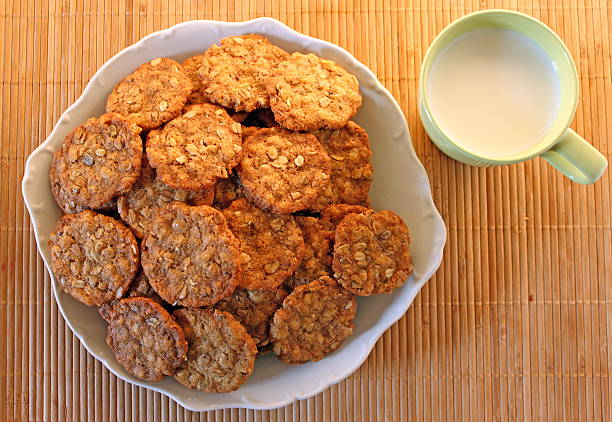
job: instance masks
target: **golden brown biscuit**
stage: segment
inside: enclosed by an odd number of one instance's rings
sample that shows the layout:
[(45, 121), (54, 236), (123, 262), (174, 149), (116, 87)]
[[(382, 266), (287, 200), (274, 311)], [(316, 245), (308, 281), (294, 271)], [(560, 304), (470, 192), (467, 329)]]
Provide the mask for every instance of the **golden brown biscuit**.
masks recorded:
[(187, 343), (182, 329), (161, 305), (148, 298), (140, 297), (122, 299), (112, 304), (103, 305), (100, 309), (100, 314), (108, 323), (106, 342), (113, 351), (119, 363), (131, 374), (146, 381), (161, 381), (165, 376), (174, 374), (177, 368), (185, 362), (187, 350)]
[(157, 176), (167, 185), (176, 189), (184, 189), (194, 191), (211, 188), (218, 179), (225, 179), (240, 160), (242, 148), (241, 125), (233, 121), (223, 108), (210, 104), (196, 104), (187, 107), (185, 113), (166, 124), (162, 129), (150, 131), (147, 137), (146, 151), (151, 167), (157, 168)]
[(407, 227), (401, 218), (393, 212), (385, 210), (377, 212), (373, 210), (368, 210), (361, 214), (350, 214), (345, 217), (336, 228), (333, 261), (334, 276), (344, 288), (358, 295), (363, 296), (390, 292), (394, 289), (404, 284), (412, 270), (412, 263), (409, 248), (410, 240)]
[(61, 148), (56, 151), (50, 164), (49, 177), (52, 192), (60, 208), (67, 213), (74, 213), (89, 209), (104, 208), (111, 204), (115, 196), (128, 191), (140, 175), (142, 155), (142, 142), (140, 138), (140, 128), (120, 115), (113, 113), (106, 113), (97, 118), (91, 118), (68, 134)]
[(274, 114), (274, 119), (282, 126), (295, 131), (307, 131), (322, 128), (338, 129), (343, 127), (356, 113), (361, 104), (362, 100), (357, 79), (332, 61), (320, 58), (311, 53), (306, 55), (296, 52), (291, 55), (289, 59), (279, 64), (267, 83), (267, 88), (270, 99), (270, 107)]
[(138, 243), (130, 230), (115, 219), (87, 210), (77, 214), (68, 214), (60, 218), (54, 231), (50, 236), (48, 243), (51, 253), (51, 268), (63, 290), (78, 300), (90, 306), (98, 306), (122, 297), (127, 291), (138, 270), (139, 262)]
[(324, 229), (334, 233), (338, 224), (349, 214), (361, 214), (368, 210), (368, 208), (358, 205), (339, 204), (335, 204), (327, 207), (321, 211), (321, 216), (320, 223)]
[(269, 344), (269, 322), (276, 311), (281, 305), (287, 294), (284, 288), (280, 287), (274, 290), (249, 290), (240, 288), (235, 290), (232, 295), (218, 302), (215, 306), (216, 309), (231, 313), (244, 326), (248, 333), (254, 340), (259, 350), (266, 348)]
[(136, 297), (141, 297), (148, 298), (161, 305), (165, 305), (167, 304), (155, 291), (150, 284), (146, 276), (143, 271), (139, 271), (134, 279), (130, 285), (129, 289), (126, 295), (127, 298)]
[(175, 373), (175, 379), (184, 386), (208, 392), (221, 393), (235, 391), (252, 374), (257, 350), (255, 343), (235, 317), (228, 313), (217, 310), (194, 308), (185, 308), (174, 311), (173, 316), (184, 331), (189, 344), (186, 363)]
[(353, 321), (356, 311), (356, 301), (354, 295), (342, 288), (331, 278), (325, 276), (308, 284), (298, 286), (284, 301), (282, 306), (274, 315), (270, 329), (270, 337), (274, 347), (274, 353), (283, 361), (287, 363), (304, 363), (308, 361), (317, 361), (337, 349), (346, 338), (352, 334), (353, 328)]
[(170, 188), (157, 178), (155, 170), (149, 166), (148, 161), (145, 156), (143, 162), (141, 174), (138, 180), (127, 193), (117, 198), (117, 209), (121, 218), (138, 238), (142, 239), (145, 235), (158, 209), (174, 201), (186, 202), (190, 192), (183, 190)]
[(305, 216), (296, 216), (295, 220), (301, 229), (305, 245), (305, 252), (302, 261), (296, 270), (283, 284), (291, 290), (300, 285), (306, 284), (323, 276), (332, 274), (331, 268), (332, 260), (331, 248), (333, 233), (324, 229), (317, 218)]
[(247, 198), (262, 208), (278, 214), (286, 214), (310, 208), (330, 183), (331, 160), (319, 142), (311, 134), (292, 132), (280, 127), (261, 129), (246, 139), (243, 145), (243, 156), (237, 170)]
[(177, 201), (165, 207), (159, 209), (142, 244), (142, 267), (152, 286), (159, 295), (167, 302), (174, 305), (189, 306), (204, 306), (213, 305), (221, 299), (230, 295), (237, 286), (240, 272), (239, 258), (240, 254), (238, 242), (228, 227), (224, 217), (220, 212), (209, 206), (189, 206)]
[(310, 208), (314, 211), (320, 211), (328, 205), (333, 204), (362, 204), (368, 202), (368, 194), (372, 181), (373, 171), (370, 162), (371, 153), (367, 134), (363, 128), (351, 121), (345, 127), (336, 130), (326, 129), (312, 131), (331, 158), (332, 169), (329, 186), (318, 198), (315, 204)]
[(198, 70), (202, 65), (202, 61), (205, 55), (201, 54), (187, 58), (182, 64), (184, 73), (190, 80), (192, 84), (192, 93), (188, 96), (187, 104), (199, 104), (208, 102), (207, 97), (201, 85), (201, 80), (198, 74)]
[(221, 40), (220, 46), (213, 45), (205, 53), (198, 74), (201, 79), (201, 86), (210, 101), (238, 111), (251, 111), (258, 108), (269, 107), (269, 100), (265, 85), (268, 78), (281, 61), (288, 57), (288, 53), (273, 45), (261, 35), (249, 34), (245, 35), (228, 37)]
[(157, 58), (138, 67), (134, 72), (127, 76), (116, 86), (108, 97), (106, 106), (107, 112), (115, 112), (125, 116), (145, 130), (156, 128), (178, 116), (192, 91), (192, 84), (180, 64), (170, 58)]
[(289, 275), (293, 273), (299, 264), (304, 254), (304, 242), (299, 228), (291, 215), (274, 215), (260, 209), (249, 203), (246, 199), (242, 198), (235, 201), (222, 211), (226, 218), (229, 227), (239, 241), (240, 247), (240, 259), (242, 270), (240, 286), (249, 289), (263, 289), (272, 290), (278, 288)]

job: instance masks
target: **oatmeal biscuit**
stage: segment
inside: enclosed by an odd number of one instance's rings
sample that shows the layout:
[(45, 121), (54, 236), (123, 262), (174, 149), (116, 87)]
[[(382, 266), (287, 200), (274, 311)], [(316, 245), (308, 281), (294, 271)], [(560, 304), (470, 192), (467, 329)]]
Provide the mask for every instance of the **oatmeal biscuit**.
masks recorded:
[(68, 134), (61, 148), (56, 151), (50, 164), (49, 177), (52, 192), (60, 208), (67, 213), (74, 213), (89, 209), (96, 209), (108, 206), (115, 196), (128, 191), (138, 178), (141, 170), (142, 144), (139, 134), (141, 129), (125, 118), (115, 113), (106, 113), (97, 118), (91, 118)]
[(189, 206), (177, 201), (167, 206), (159, 209), (142, 244), (141, 256), (143, 269), (155, 291), (167, 302), (173, 305), (190, 306), (208, 306), (231, 294), (237, 285), (240, 271), (239, 258), (240, 254), (238, 242), (229, 229), (224, 217), (220, 212), (209, 206)]
[[(198, 191), (193, 192), (189, 192), (187, 203), (191, 205), (198, 206), (205, 205), (212, 206), (214, 201), (216, 183), (215, 186), (211, 187)], [(226, 180), (225, 178), (220, 180)]]
[(157, 178), (155, 170), (149, 166), (146, 156), (143, 160), (142, 171), (139, 180), (133, 185), (131, 190), (117, 199), (117, 208), (122, 220), (127, 224), (135, 235), (139, 238), (143, 238), (148, 231), (156, 211), (161, 207), (175, 201), (186, 202), (190, 192), (183, 190), (170, 188)]
[(187, 102), (189, 104), (199, 104), (208, 102), (206, 94), (202, 88), (200, 79), (198, 75), (198, 69), (202, 66), (202, 62), (205, 56), (202, 54), (190, 57), (183, 62), (182, 65), (184, 73), (190, 80), (192, 84), (192, 92), (189, 96)]
[(299, 264), (304, 254), (304, 241), (300, 230), (291, 215), (274, 215), (264, 211), (249, 203), (246, 199), (242, 198), (235, 201), (228, 207), (222, 211), (230, 228), (239, 241), (240, 247), (240, 261), (242, 268), (240, 286), (249, 289), (260, 289), (273, 290), (280, 286), (287, 277), (293, 273)]
[(372, 167), (370, 163), (371, 154), (367, 132), (351, 120), (345, 127), (336, 130), (328, 129), (321, 129), (312, 132), (323, 146), (331, 159), (332, 169), (330, 179), (330, 184), (324, 192), (320, 195), (311, 209), (318, 212), (330, 204), (361, 204), (367, 202), (368, 194), (372, 181)]
[(318, 195), (326, 189), (330, 182), (331, 160), (319, 142), (310, 134), (293, 132), (277, 127), (275, 128), (261, 129), (246, 139), (243, 145), (243, 157), (237, 169), (246, 197), (262, 208), (278, 214), (286, 214), (309, 208), (317, 199)]
[(350, 214), (345, 217), (336, 228), (333, 261), (334, 276), (344, 288), (360, 296), (366, 296), (374, 294), (387, 293), (404, 284), (413, 269), (409, 249), (410, 238), (407, 227), (401, 218), (393, 212), (385, 210), (377, 212), (373, 210), (368, 210), (361, 214)]
[(293, 289), (298, 286), (309, 283), (325, 275), (329, 276), (331, 272), (332, 257), (331, 252), (331, 247), (333, 232), (328, 231), (323, 229), (317, 218), (305, 216), (294, 217), (302, 232), (304, 238), (305, 250), (304, 256), (301, 263), (293, 274), (284, 283), (289, 289)]
[(129, 289), (125, 297), (141, 297), (148, 298), (162, 305), (167, 304), (155, 291), (150, 284), (146, 276), (143, 271), (139, 271), (136, 277), (130, 285)]
[(210, 101), (238, 111), (250, 111), (260, 108), (269, 107), (269, 99), (265, 84), (268, 78), (279, 63), (288, 57), (288, 53), (272, 44), (264, 37), (254, 34), (228, 37), (221, 40), (220, 46), (214, 45), (205, 52), (201, 67), (198, 72), (204, 92)]
[(361, 214), (368, 210), (368, 208), (358, 205), (339, 204), (335, 204), (327, 207), (322, 210), (320, 215), (321, 215), (320, 223), (324, 229), (334, 233), (338, 224), (349, 214)]
[(237, 318), (240, 323), (244, 326), (248, 333), (253, 339), (260, 350), (269, 345), (269, 322), (276, 311), (281, 305), (287, 294), (285, 288), (279, 287), (278, 289), (272, 290), (249, 290), (240, 288), (235, 290), (232, 295), (218, 302), (215, 306), (216, 309), (230, 313)]
[(140, 297), (122, 299), (116, 303), (104, 305), (100, 309), (100, 314), (108, 323), (106, 342), (113, 351), (119, 363), (131, 374), (146, 381), (161, 381), (165, 376), (174, 374), (177, 368), (185, 362), (187, 351), (187, 343), (181, 327), (174, 321), (169, 313), (159, 304), (148, 298)]
[(240, 180), (235, 171), (229, 178), (218, 181), (215, 186), (213, 206), (218, 209), (223, 209), (228, 207), (233, 201), (244, 197), (243, 190)]
[(275, 313), (270, 328), (270, 338), (274, 347), (274, 353), (283, 361), (287, 363), (304, 363), (310, 361), (317, 361), (337, 349), (346, 338), (352, 334), (354, 317), (356, 312), (356, 301), (354, 295), (341, 287), (331, 278), (324, 276), (319, 279), (298, 287), (285, 299), (281, 308)]
[(165, 184), (176, 189), (184, 189), (196, 191), (212, 187), (217, 180), (227, 178), (230, 172), (240, 161), (242, 148), (241, 125), (233, 121), (223, 108), (210, 104), (196, 104), (187, 107), (184, 114), (167, 123), (163, 128), (149, 132), (146, 145), (147, 156), (151, 166), (157, 169), (157, 175)]
[(142, 129), (147, 130), (156, 128), (178, 116), (192, 91), (192, 84), (180, 64), (170, 58), (157, 58), (138, 67), (134, 72), (127, 76), (116, 86), (108, 97), (106, 107), (107, 111), (121, 114), (138, 124)]
[(241, 324), (231, 314), (217, 310), (194, 308), (177, 309), (172, 315), (183, 329), (189, 345), (187, 353), (187, 361), (174, 375), (176, 380), (184, 386), (208, 392), (221, 393), (235, 391), (252, 374), (257, 350), (255, 343)]
[(77, 214), (67, 214), (60, 218), (54, 231), (50, 236), (48, 243), (51, 253), (51, 268), (62, 289), (78, 300), (90, 306), (98, 306), (122, 297), (127, 291), (138, 270), (139, 262), (138, 243), (130, 230), (115, 219), (87, 210)]
[(267, 83), (267, 88), (270, 99), (270, 106), (274, 114), (274, 119), (282, 126), (292, 130), (315, 130), (321, 128), (339, 129), (346, 125), (349, 120), (354, 116), (361, 105), (362, 100), (357, 79), (332, 61), (320, 58), (313, 54), (293, 53), (287, 60), (279, 64), (272, 76)]

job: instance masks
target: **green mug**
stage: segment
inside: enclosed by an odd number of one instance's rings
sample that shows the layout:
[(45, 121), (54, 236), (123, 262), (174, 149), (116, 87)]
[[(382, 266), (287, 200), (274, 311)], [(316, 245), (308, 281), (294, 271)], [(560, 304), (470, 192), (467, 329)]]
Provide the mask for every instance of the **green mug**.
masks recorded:
[[(575, 65), (567, 48), (556, 34), (540, 21), (522, 13), (506, 10), (493, 9), (473, 13), (456, 20), (447, 27), (434, 39), (425, 56), (421, 69), (419, 89), (420, 96), (419, 105), (420, 116), (425, 129), (436, 146), (450, 157), (467, 164), (478, 166), (490, 166), (516, 163), (540, 156), (573, 181), (583, 184), (591, 184), (600, 178), (608, 165), (604, 156), (569, 127), (576, 110), (578, 99), (579, 84)], [(560, 84), (560, 100), (558, 113), (546, 133), (536, 143), (520, 153), (506, 156), (489, 156), (473, 151), (469, 151), (453, 140), (440, 126), (433, 115), (428, 98), (427, 85), (432, 65), (442, 48), (459, 36), (467, 32), (488, 27), (497, 27), (516, 31), (528, 37), (541, 46), (557, 67)]]

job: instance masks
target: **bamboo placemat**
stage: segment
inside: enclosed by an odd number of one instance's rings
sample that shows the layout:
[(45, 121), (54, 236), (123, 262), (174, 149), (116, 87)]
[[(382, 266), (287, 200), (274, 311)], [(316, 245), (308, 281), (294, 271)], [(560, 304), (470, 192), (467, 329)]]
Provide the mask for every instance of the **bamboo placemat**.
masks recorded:
[[(569, 182), (539, 158), (520, 165), (486, 169), (468, 167), (443, 156), (429, 141), (417, 117), (417, 83), (421, 59), (432, 38), (450, 21), (476, 9), (498, 7), (521, 10), (545, 22), (561, 36), (571, 50), (580, 74), (581, 98), (573, 127), (611, 160), (612, 98), (610, 47), (611, 4), (604, 1), (425, 1), (362, 0), (282, 2), (197, 1), (95, 0), (73, 1), (4, 0), (0, 2), (1, 56), (0, 215), (0, 420), (175, 420), (244, 421), (309, 419), (329, 421), (418, 420), (612, 420), (611, 350), (612, 326), (612, 188), (609, 170), (597, 184), (585, 187)], [(238, 21), (269, 15), (304, 33), (341, 45), (372, 69), (400, 103), (408, 119), (416, 151), (428, 170), (436, 203), (448, 226), (449, 235), (442, 266), (421, 292), (406, 315), (382, 336), (366, 363), (350, 378), (314, 397), (275, 411), (230, 410), (206, 413), (190, 413), (162, 395), (119, 381), (83, 349), (59, 315), (19, 190), (27, 155), (48, 135), (61, 113), (79, 96), (91, 75), (113, 54), (151, 32), (187, 20), (201, 18)]]

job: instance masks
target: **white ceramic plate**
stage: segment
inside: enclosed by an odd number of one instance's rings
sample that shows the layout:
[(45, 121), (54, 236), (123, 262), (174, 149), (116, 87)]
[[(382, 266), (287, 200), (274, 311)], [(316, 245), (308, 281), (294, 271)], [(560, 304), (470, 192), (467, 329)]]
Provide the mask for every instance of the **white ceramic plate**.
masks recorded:
[(39, 250), (49, 271), (50, 257), (47, 240), (61, 214), (50, 192), (48, 169), (53, 152), (59, 148), (69, 131), (89, 118), (104, 113), (107, 96), (116, 84), (139, 65), (160, 56), (170, 57), (179, 61), (201, 52), (224, 37), (248, 33), (262, 33), (275, 44), (289, 51), (311, 52), (334, 61), (358, 77), (363, 97), (363, 105), (355, 119), (369, 134), (373, 153), (374, 181), (371, 192), (373, 206), (377, 209), (390, 209), (401, 215), (409, 227), (412, 239), (411, 252), (414, 264), (414, 273), (403, 287), (388, 295), (381, 295), (359, 299), (354, 333), (340, 349), (318, 362), (301, 365), (285, 365), (270, 354), (257, 359), (253, 376), (236, 392), (224, 394), (211, 394), (185, 388), (170, 377), (158, 383), (143, 382), (127, 373), (118, 363), (105, 342), (106, 326), (96, 309), (83, 305), (62, 291), (52, 275), (53, 290), (59, 307), (66, 321), (88, 351), (98, 359), (113, 373), (126, 381), (158, 391), (172, 398), (188, 409), (199, 411), (233, 407), (268, 409), (286, 405), (295, 400), (309, 397), (342, 380), (356, 370), (366, 358), (378, 338), (405, 313), (420, 289), (440, 265), (446, 234), (444, 223), (434, 205), (426, 172), (414, 152), (405, 118), (397, 103), (372, 72), (346, 51), (338, 46), (300, 34), (272, 18), (260, 18), (246, 22), (232, 23), (212, 21), (191, 21), (151, 34), (115, 55), (97, 71), (78, 100), (64, 112), (50, 135), (28, 158), (22, 188), (26, 205), (30, 213)]

